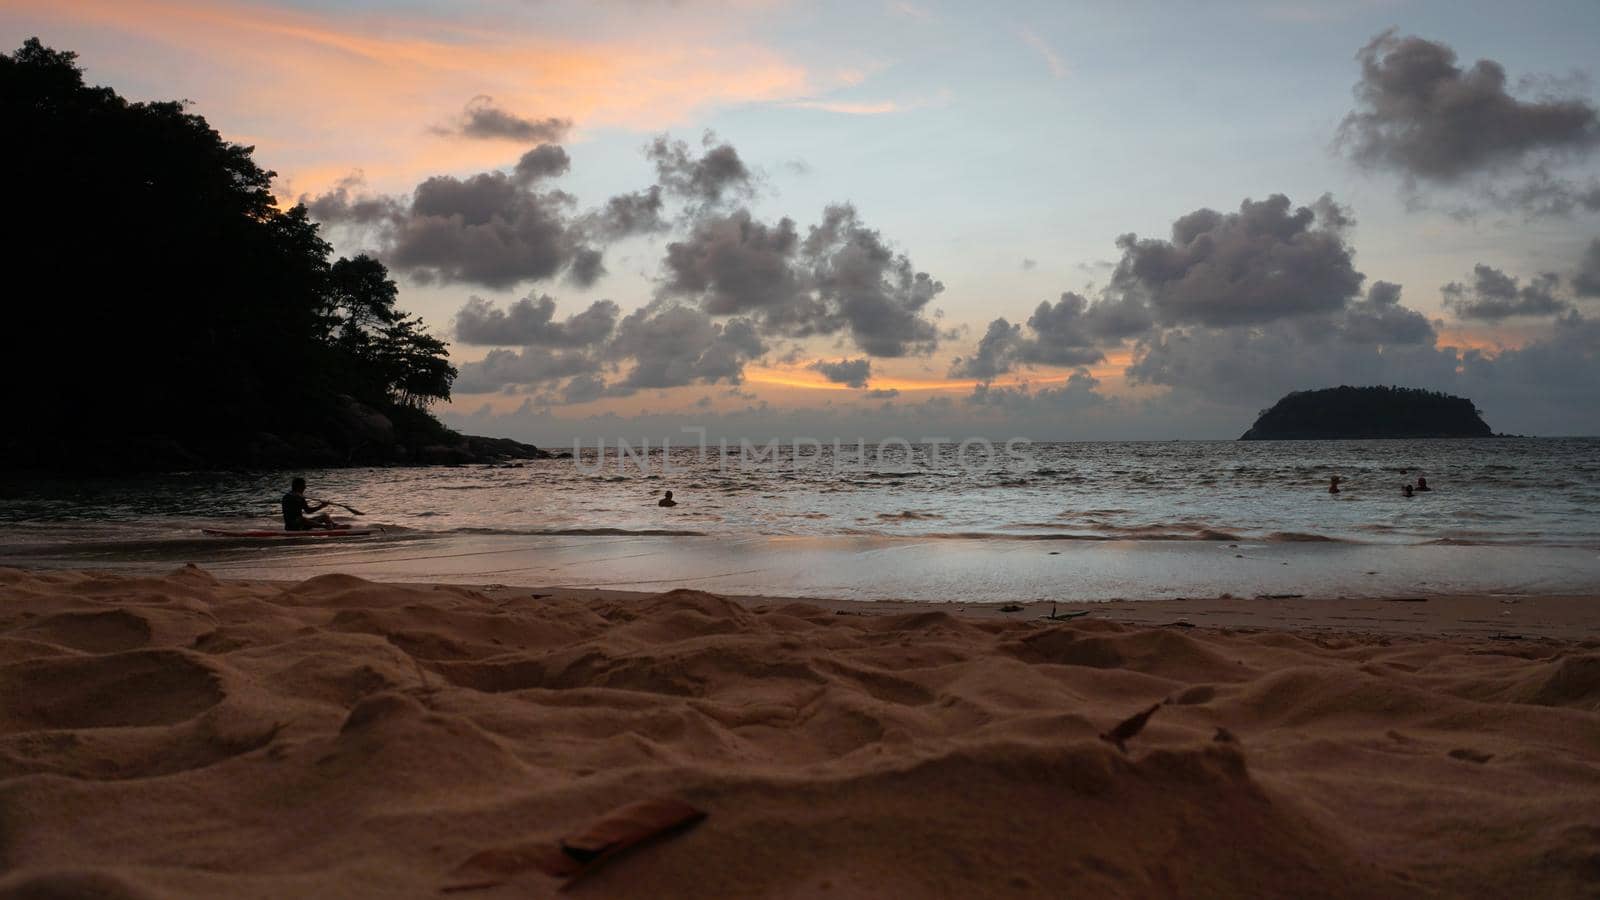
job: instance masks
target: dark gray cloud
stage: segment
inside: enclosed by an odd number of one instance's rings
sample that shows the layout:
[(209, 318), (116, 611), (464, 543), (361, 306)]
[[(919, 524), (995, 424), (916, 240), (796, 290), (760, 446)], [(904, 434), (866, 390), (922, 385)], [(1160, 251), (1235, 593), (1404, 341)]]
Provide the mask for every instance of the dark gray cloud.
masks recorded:
[(1019, 361), (1019, 348), (1024, 339), (1021, 334), (1021, 326), (1011, 323), (1003, 317), (991, 321), (973, 354), (955, 358), (949, 371), (949, 378), (972, 378), (986, 383), (999, 375), (1013, 371)]
[(1572, 280), (1573, 291), (1580, 297), (1600, 297), (1600, 238), (1594, 238), (1587, 246)]
[(1390, 384), (1430, 386), (1450, 383), (1458, 360), (1454, 352), (1437, 348), (1431, 343), (1386, 346), (1346, 339), (1336, 318), (1325, 317), (1314, 320), (1285, 321), (1249, 327), (1189, 327), (1164, 330), (1139, 343), (1127, 374), (1131, 383), (1171, 387), (1175, 395), (1219, 401), (1251, 411), (1269, 404), (1287, 392), (1343, 384)]
[(391, 268), (421, 282), (466, 283), (501, 289), (527, 281), (551, 278), (577, 263), (572, 275), (578, 282), (591, 281), (603, 270), (593, 248), (584, 245), (582, 232), (568, 220), (573, 197), (558, 190), (538, 191), (520, 177), (493, 170), (468, 177), (434, 176), (418, 185), (409, 199), (354, 194), (359, 182), (348, 178), (325, 196), (301, 199), (315, 219), (327, 225), (353, 227), (369, 233), (379, 242), (377, 251)]
[(927, 306), (945, 287), (926, 273), (916, 271), (906, 256), (892, 252), (876, 230), (865, 228), (852, 205), (830, 205), (825, 211), (822, 223), (811, 228), (801, 252), (809, 264), (817, 299), (827, 306), (829, 319), (845, 327), (856, 345), (871, 356), (894, 357), (932, 352), (937, 346), (940, 333), (933, 322), (923, 317)]
[(589, 402), (600, 398), (605, 395), (606, 385), (604, 378), (596, 373), (584, 373), (573, 377), (563, 386), (559, 396), (559, 403), (572, 404)]
[(1096, 390), (1099, 383), (1086, 369), (1080, 368), (1073, 372), (1062, 385), (1023, 385), (999, 387), (986, 382), (978, 384), (966, 399), (966, 403), (973, 406), (996, 409), (1027, 417), (1043, 415), (1060, 415), (1086, 411), (1107, 405), (1110, 401)]
[(656, 185), (644, 190), (613, 196), (598, 210), (585, 217), (585, 229), (603, 240), (617, 240), (634, 235), (657, 233), (669, 230), (670, 224), (664, 216), (663, 192), (660, 186)]
[(559, 348), (587, 347), (601, 343), (611, 336), (620, 313), (618, 305), (609, 300), (597, 300), (585, 310), (560, 321), (555, 320), (556, 300), (546, 295), (530, 296), (511, 304), (504, 311), (478, 297), (471, 297), (456, 314), (454, 322), (456, 340), (461, 344), (483, 346), (535, 346)]
[(857, 359), (843, 359), (835, 361), (817, 360), (807, 368), (819, 372), (829, 382), (843, 384), (853, 388), (864, 388), (871, 376), (871, 363), (869, 358), (859, 358)]
[(714, 315), (757, 315), (770, 333), (803, 336), (824, 330), (814, 324), (827, 313), (810, 295), (809, 288), (795, 260), (801, 242), (794, 222), (786, 217), (773, 226), (753, 219), (749, 211), (741, 208), (725, 216), (701, 218), (684, 240), (669, 243), (663, 261), (663, 293), (694, 298), (703, 310)]
[(1180, 217), (1173, 223), (1170, 240), (1145, 239), (1129, 234), (1117, 239), (1124, 254), (1112, 276), (1112, 291), (1144, 299), (1160, 324), (1222, 326), (1266, 323), (1284, 318), (1337, 311), (1358, 294), (1364, 276), (1353, 268), (1353, 252), (1341, 233), (1350, 221), (1328, 197), (1318, 202), (1322, 215), (1310, 207), (1293, 208), (1287, 197), (1277, 193), (1262, 201), (1244, 200), (1238, 213), (1221, 213), (1205, 208)]
[(1358, 106), (1342, 122), (1339, 139), (1352, 158), (1363, 165), (1394, 169), (1412, 178), (1449, 182), (1477, 172), (1506, 167), (1536, 155), (1589, 153), (1600, 141), (1600, 119), (1594, 106), (1579, 97), (1520, 100), (1507, 93), (1504, 67), (1491, 60), (1480, 60), (1466, 70), (1456, 64), (1456, 53), (1447, 45), (1413, 36), (1399, 37), (1392, 29), (1377, 36), (1357, 54), (1363, 72), (1355, 91)]
[(358, 171), (343, 178), (327, 193), (314, 197), (303, 195), (298, 199), (312, 218), (320, 222), (368, 226), (386, 222), (403, 213), (403, 207), (394, 198), (360, 193), (365, 180)]
[(514, 177), (521, 183), (528, 184), (542, 179), (556, 177), (564, 174), (570, 170), (570, 158), (561, 146), (553, 144), (543, 144), (528, 151), (520, 158), (513, 170)]
[(604, 266), (602, 252), (592, 247), (584, 246), (574, 250), (571, 262), (567, 272), (567, 280), (580, 287), (590, 287), (607, 272)]
[(1570, 303), (1554, 294), (1560, 281), (1554, 273), (1546, 273), (1533, 277), (1527, 285), (1520, 285), (1518, 279), (1488, 265), (1478, 264), (1474, 268), (1474, 279), (1471, 286), (1452, 281), (1441, 289), (1445, 306), (1461, 318), (1494, 321), (1515, 317), (1558, 315), (1570, 308)]
[(718, 142), (712, 132), (706, 132), (702, 140), (703, 151), (697, 156), (691, 153), (689, 145), (683, 141), (674, 141), (664, 135), (657, 138), (646, 148), (646, 156), (655, 165), (659, 185), (671, 194), (706, 204), (717, 204), (727, 197), (752, 195), (754, 188), (754, 177), (731, 144)]
[(1600, 320), (1585, 318), (1574, 312), (1553, 320), (1551, 334), (1519, 348), (1492, 354), (1470, 349), (1461, 355), (1460, 373), (1450, 387), (1456, 392), (1473, 399), (1484, 412), (1486, 420), (1499, 432), (1589, 435), (1600, 433)]
[(1116, 241), (1123, 252), (1109, 285), (1095, 302), (1071, 291), (1038, 306), (1022, 328), (1003, 318), (992, 321), (973, 355), (956, 358), (949, 375), (986, 381), (1022, 366), (1087, 366), (1104, 360), (1106, 349), (1158, 334), (1160, 328), (1253, 326), (1294, 319), (1312, 320), (1351, 339), (1413, 344), (1433, 333), (1423, 316), (1398, 305), (1398, 286), (1387, 285), (1362, 302), (1358, 298), (1363, 276), (1353, 268), (1353, 251), (1343, 236), (1355, 223), (1350, 211), (1325, 194), (1310, 206), (1294, 208), (1282, 194), (1257, 202), (1246, 199), (1236, 214), (1200, 209), (1179, 217), (1172, 225), (1170, 241), (1125, 235)]
[(417, 185), (408, 214), (395, 221), (392, 242), (384, 255), (395, 267), (421, 280), (478, 284), (495, 288), (508, 288), (524, 281), (550, 278), (571, 263), (578, 248), (576, 237), (570, 233), (565, 216), (573, 198), (559, 191), (541, 193), (523, 188), (512, 178), (500, 172), (488, 172), (462, 179), (438, 175)]
[(914, 268), (908, 258), (891, 250), (878, 232), (862, 224), (853, 206), (828, 206), (820, 224), (812, 227), (802, 241), (793, 221), (786, 218), (772, 225), (754, 219), (747, 209), (699, 218), (685, 239), (667, 245), (661, 294), (694, 300), (705, 311), (714, 315), (747, 315), (756, 320), (764, 334), (791, 337), (846, 333), (869, 356), (892, 357), (931, 352), (940, 340), (937, 326), (925, 316), (928, 303), (944, 289), (941, 283)]
[(1113, 327), (1120, 324), (1119, 313), (1096, 315), (1087, 299), (1073, 292), (1065, 292), (1055, 303), (1041, 302), (1026, 322), (1033, 339), (1022, 344), (1020, 356), (1023, 361), (1030, 363), (1063, 366), (1083, 366), (1101, 361), (1105, 356), (1099, 345), (1112, 336), (1101, 332), (1102, 327)]
[(1432, 344), (1437, 336), (1434, 326), (1423, 314), (1400, 305), (1401, 285), (1376, 280), (1370, 287), (1364, 300), (1353, 302), (1344, 311), (1338, 333), (1343, 340), (1354, 343), (1387, 346), (1399, 345)]
[(719, 324), (701, 310), (676, 305), (641, 308), (623, 319), (605, 353), (612, 359), (631, 359), (633, 363), (623, 378), (607, 387), (610, 394), (627, 395), (641, 389), (662, 388), (722, 381), (736, 385), (742, 383), (744, 364), (767, 351), (754, 322), (741, 316)]
[(430, 130), (437, 134), (478, 139), (495, 139), (514, 140), (529, 143), (549, 143), (563, 140), (572, 125), (571, 120), (553, 117), (537, 119), (518, 116), (495, 105), (492, 97), (480, 94), (467, 103), (457, 121), (447, 126), (437, 126)]
[(461, 364), (453, 389), (460, 394), (484, 393), (548, 383), (575, 376), (594, 376), (602, 370), (603, 364), (593, 353), (529, 346), (516, 351), (500, 349), (490, 351), (483, 360)]

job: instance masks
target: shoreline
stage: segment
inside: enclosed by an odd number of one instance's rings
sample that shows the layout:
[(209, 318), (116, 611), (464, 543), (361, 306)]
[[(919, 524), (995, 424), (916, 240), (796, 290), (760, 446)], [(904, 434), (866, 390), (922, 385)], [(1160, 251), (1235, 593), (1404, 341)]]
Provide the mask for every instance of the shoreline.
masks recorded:
[(1334, 542), (1058, 541), (861, 536), (501, 535), (369, 537), (319, 545), (278, 545), (210, 539), (157, 542), (139, 546), (87, 542), (77, 545), (10, 545), (0, 563), (44, 568), (160, 572), (191, 562), (227, 579), (276, 579), (342, 572), (381, 582), (546, 585), (609, 590), (663, 591), (688, 585), (730, 597), (778, 593), (809, 599), (986, 603), (1096, 601), (1301, 595), (1354, 598), (1480, 596), (1600, 596), (1600, 552), (1588, 547), (1556, 547), (1351, 544)]
[[(0, 897), (92, 893), (111, 896), (553, 897), (573, 893), (699, 897), (1071, 895), (1586, 896), (1600, 860), (1600, 654), (1594, 598), (1441, 597), (1415, 602), (1227, 598), (1056, 604), (1083, 617), (1047, 621), (1048, 606), (729, 598), (686, 588), (665, 593), (369, 581), (339, 573), (292, 581), (224, 580), (188, 565), (149, 575), (0, 568), (0, 788), (8, 811)], [(540, 869), (564, 841), (646, 799), (704, 820), (571, 876)], [(1488, 629), (1515, 626), (1522, 639), (1498, 640)]]

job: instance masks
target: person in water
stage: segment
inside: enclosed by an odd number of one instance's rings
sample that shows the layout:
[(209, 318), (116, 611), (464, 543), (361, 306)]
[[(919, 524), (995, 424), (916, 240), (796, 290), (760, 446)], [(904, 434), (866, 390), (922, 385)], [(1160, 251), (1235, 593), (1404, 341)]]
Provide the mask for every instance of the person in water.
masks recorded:
[(672, 507), (677, 505), (676, 501), (673, 498), (673, 493), (671, 490), (667, 490), (663, 498), (658, 501), (658, 507)]
[(1402, 488), (1402, 493), (1404, 497), (1412, 497), (1414, 494), (1414, 488), (1409, 484), (1404, 484)]
[(308, 517), (307, 513), (314, 513), (327, 507), (328, 503), (322, 502), (314, 504), (305, 497), (306, 483), (303, 477), (297, 477), (292, 480), (291, 490), (282, 496), (282, 509), (285, 531), (308, 531), (322, 529), (337, 528), (330, 514)]
[(1339, 476), (1332, 476), (1327, 491), (1330, 494), (1339, 494), (1340, 492), (1339, 484), (1341, 480)]
[(1427, 485), (1426, 478), (1419, 476), (1415, 489), (1416, 492), (1428, 492), (1432, 489)]

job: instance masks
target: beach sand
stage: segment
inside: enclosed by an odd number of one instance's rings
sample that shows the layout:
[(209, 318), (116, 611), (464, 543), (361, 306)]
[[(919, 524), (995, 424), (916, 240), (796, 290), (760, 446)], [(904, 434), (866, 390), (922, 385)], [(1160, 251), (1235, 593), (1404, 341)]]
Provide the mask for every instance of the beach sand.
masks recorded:
[[(441, 897), (614, 896), (687, 897), (1600, 896), (1600, 598), (1482, 596), (1338, 600), (1276, 596), (1058, 605), (1054, 622), (1047, 602), (1006, 612), (995, 606), (731, 599), (688, 590), (663, 594), (379, 584), (339, 574), (293, 583), (220, 581), (198, 568), (157, 576), (0, 569), (0, 897)], [(704, 810), (700, 824), (621, 854), (570, 882), (538, 870), (540, 854), (616, 807), (659, 796)], [(1155, 707), (1142, 731), (1118, 724)]]

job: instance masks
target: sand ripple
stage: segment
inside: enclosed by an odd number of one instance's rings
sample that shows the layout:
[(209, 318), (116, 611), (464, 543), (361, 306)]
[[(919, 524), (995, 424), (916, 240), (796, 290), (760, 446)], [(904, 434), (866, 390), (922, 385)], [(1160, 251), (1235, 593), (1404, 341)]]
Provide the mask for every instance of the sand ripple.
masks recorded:
[[(1083, 618), (1066, 623), (966, 617), (939, 610), (877, 615), (796, 603), (753, 606), (690, 590), (649, 597), (534, 597), (528, 591), (382, 586), (335, 574), (291, 585), (221, 583), (191, 567), (162, 578), (0, 571), (0, 897), (436, 897), (462, 862), (496, 846), (556, 838), (605, 810), (648, 796), (678, 796), (710, 813), (696, 830), (621, 858), (575, 887), (594, 896), (1251, 896), (1582, 895), (1600, 881), (1600, 645), (1148, 629)], [(553, 896), (559, 884), (533, 871), (466, 896)], [(1151, 704), (1162, 704), (1123, 754), (1097, 736)]]

